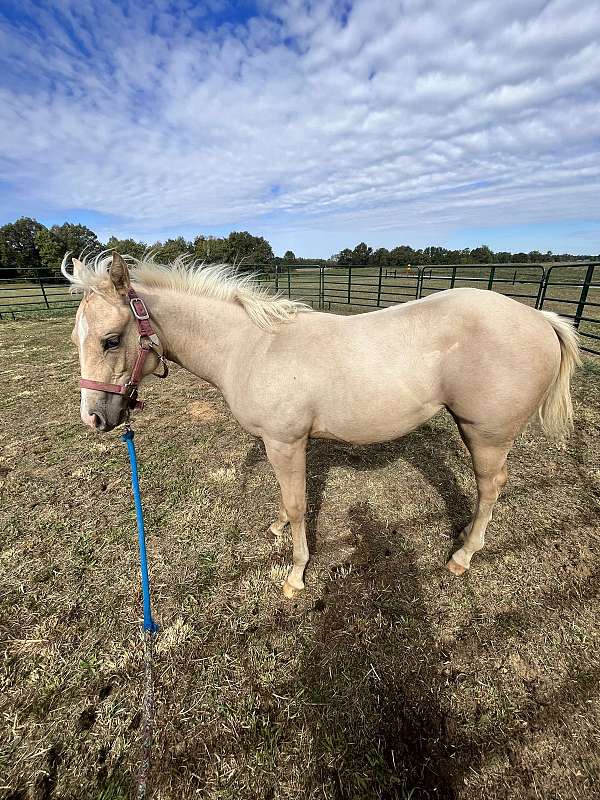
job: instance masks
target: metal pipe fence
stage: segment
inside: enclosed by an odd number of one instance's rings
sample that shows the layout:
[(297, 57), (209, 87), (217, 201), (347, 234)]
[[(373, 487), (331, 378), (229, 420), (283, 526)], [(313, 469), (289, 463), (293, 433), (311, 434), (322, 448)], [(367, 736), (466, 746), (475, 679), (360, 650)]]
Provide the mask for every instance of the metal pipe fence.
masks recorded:
[[(377, 309), (424, 297), (441, 290), (464, 286), (476, 287), (499, 292), (539, 309), (552, 310), (573, 321), (581, 337), (583, 350), (600, 356), (600, 262), (589, 261), (560, 264), (453, 264), (418, 266), (389, 266), (285, 265), (261, 266), (251, 265), (244, 268), (256, 272), (258, 282), (292, 299), (300, 299), (321, 310), (344, 311)], [(67, 282), (61, 277), (48, 277), (31, 271), (33, 277), (26, 279), (4, 277), (0, 269), (0, 318), (18, 319), (18, 315), (56, 309), (69, 309), (79, 302), (77, 297), (70, 294)]]

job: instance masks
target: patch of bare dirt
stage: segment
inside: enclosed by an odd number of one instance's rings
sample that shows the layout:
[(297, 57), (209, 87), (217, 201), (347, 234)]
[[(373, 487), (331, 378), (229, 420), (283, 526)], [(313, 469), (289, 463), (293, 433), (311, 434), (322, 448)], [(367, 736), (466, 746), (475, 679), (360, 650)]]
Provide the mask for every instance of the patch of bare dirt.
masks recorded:
[(217, 420), (222, 416), (212, 403), (201, 400), (196, 400), (187, 404), (186, 409), (187, 413), (196, 420), (204, 422), (211, 422)]

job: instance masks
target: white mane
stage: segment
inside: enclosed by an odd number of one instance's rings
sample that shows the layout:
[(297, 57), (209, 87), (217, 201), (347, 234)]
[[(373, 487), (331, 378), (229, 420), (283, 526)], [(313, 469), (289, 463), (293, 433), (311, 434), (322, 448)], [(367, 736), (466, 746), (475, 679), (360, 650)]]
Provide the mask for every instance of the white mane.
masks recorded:
[[(281, 322), (288, 322), (295, 318), (296, 313), (313, 310), (302, 302), (271, 294), (268, 289), (257, 284), (253, 273), (240, 275), (234, 267), (226, 264), (205, 264), (185, 255), (177, 257), (170, 265), (158, 264), (153, 255), (149, 254), (140, 259), (127, 255), (123, 256), (128, 266), (132, 283), (141, 288), (159, 288), (222, 300), (239, 302), (255, 324), (264, 329), (268, 329)], [(103, 292), (107, 290), (107, 278), (113, 255), (105, 250), (95, 256), (87, 255), (81, 257), (82, 268), (73, 273), (67, 272), (67, 266), (72, 254), (66, 253), (61, 266), (61, 272), (71, 284), (72, 290)]]

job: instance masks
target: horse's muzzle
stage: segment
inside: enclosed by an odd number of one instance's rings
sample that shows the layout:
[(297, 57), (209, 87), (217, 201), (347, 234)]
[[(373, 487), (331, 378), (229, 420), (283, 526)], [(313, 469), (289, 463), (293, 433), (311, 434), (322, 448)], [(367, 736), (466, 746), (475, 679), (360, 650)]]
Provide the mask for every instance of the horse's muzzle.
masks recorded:
[(99, 393), (93, 399), (89, 397), (90, 407), (84, 407), (85, 400), (82, 404), (82, 419), (84, 423), (93, 429), (96, 433), (104, 433), (112, 430), (119, 425), (126, 421), (127, 415), (127, 403), (125, 397)]

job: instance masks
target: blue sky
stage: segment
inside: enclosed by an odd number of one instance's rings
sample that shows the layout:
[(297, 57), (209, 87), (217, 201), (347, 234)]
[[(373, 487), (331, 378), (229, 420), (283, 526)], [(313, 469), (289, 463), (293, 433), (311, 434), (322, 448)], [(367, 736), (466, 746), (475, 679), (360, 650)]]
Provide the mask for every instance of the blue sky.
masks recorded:
[(600, 5), (594, 0), (492, 0), (458, 3), (453, 0), (403, 0), (207, 2), (76, 0), (5, 0), (0, 6), (0, 224), (28, 214), (48, 224), (76, 221), (89, 225), (104, 239), (113, 234), (151, 242), (174, 235), (223, 234), (244, 228), (267, 237), (278, 254), (289, 248), (307, 257), (325, 256), (363, 240), (375, 247), (399, 244), (472, 247), (485, 243), (496, 249), (600, 253)]

